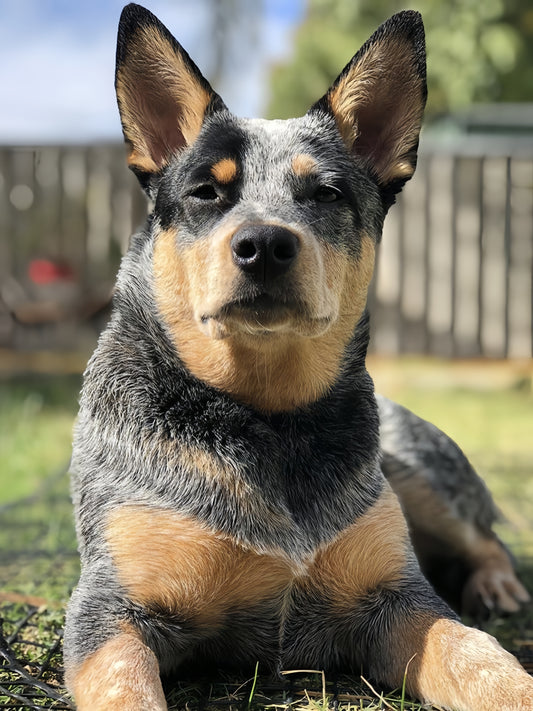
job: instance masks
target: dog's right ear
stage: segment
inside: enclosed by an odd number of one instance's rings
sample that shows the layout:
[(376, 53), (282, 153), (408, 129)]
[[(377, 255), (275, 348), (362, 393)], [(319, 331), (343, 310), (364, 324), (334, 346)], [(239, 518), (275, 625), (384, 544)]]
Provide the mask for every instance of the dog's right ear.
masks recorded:
[(205, 117), (213, 112), (225, 109), (224, 104), (187, 54), (165, 27), (152, 13), (140, 6), (132, 3), (123, 8), (119, 24), (116, 61), (115, 87), (125, 141), (129, 148), (128, 164), (137, 176), (143, 188), (150, 194), (155, 179), (173, 155), (194, 142), (200, 131)]

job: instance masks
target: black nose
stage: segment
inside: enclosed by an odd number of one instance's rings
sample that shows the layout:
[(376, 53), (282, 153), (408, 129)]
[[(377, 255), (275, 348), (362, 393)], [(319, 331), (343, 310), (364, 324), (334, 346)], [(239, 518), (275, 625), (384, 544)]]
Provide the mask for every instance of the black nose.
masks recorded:
[(289, 230), (275, 225), (254, 225), (242, 228), (235, 233), (231, 241), (231, 246), (233, 261), (241, 270), (266, 284), (287, 272), (297, 257), (300, 245), (297, 236)]

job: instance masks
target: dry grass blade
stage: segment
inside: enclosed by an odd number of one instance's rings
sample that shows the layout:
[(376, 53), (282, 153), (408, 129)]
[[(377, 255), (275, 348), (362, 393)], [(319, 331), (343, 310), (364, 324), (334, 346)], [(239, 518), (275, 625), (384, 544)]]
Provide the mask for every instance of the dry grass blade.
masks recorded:
[[(282, 671), (281, 674), (283, 675), (287, 675), (299, 673), (312, 674), (320, 674), (322, 679), (322, 701), (324, 708), (327, 708), (328, 702), (326, 692), (326, 681), (325, 672), (322, 670), (289, 670), (287, 671)], [(307, 690), (304, 692), (307, 694)]]
[(366, 680), (361, 674), (361, 679), (366, 686), (372, 691), (375, 696), (380, 702), (382, 704), (393, 711), (397, 711), (384, 697), (383, 692), (379, 693), (373, 687), (368, 680)]

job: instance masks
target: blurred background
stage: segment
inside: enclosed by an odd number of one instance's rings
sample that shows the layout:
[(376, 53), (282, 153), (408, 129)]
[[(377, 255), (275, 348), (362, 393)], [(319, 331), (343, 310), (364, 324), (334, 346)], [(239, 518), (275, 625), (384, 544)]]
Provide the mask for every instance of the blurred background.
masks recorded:
[[(407, 5), (422, 12), (427, 32), (429, 98), (418, 171), (389, 215), (371, 293), (372, 341), (369, 365), (378, 389), (435, 422), (456, 438), (489, 483), (506, 518), (500, 533), (521, 557), (533, 556), (533, 364), (533, 7), (530, 0), (413, 0), (407, 3), (388, 0), (147, 0), (143, 4), (158, 16), (186, 48), (231, 109), (241, 115), (284, 117), (302, 114), (320, 96), (358, 48), (386, 18)], [(132, 232), (142, 223), (148, 208), (134, 178), (127, 169), (113, 87), (115, 40), (122, 0), (0, 0), (0, 413), (0, 598), (65, 599), (75, 579), (77, 567), (67, 476), (72, 428), (83, 367), (108, 316), (115, 274)]]

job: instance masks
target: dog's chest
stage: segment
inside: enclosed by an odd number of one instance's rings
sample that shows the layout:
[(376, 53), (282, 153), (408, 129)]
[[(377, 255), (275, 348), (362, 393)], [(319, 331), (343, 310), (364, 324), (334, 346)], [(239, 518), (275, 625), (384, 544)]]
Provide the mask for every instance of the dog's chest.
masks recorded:
[(131, 599), (144, 605), (176, 611), (203, 624), (216, 624), (216, 618), (223, 609), (246, 607), (265, 598), (271, 597), (288, 585), (297, 567), (278, 551), (261, 553), (241, 546), (228, 536), (209, 529), (198, 519), (169, 510), (126, 504), (109, 517), (106, 534), (108, 546), (120, 580), (128, 590)]
[(205, 633), (209, 637), (232, 626), (231, 619), (272, 619), (272, 636), (276, 638), (284, 617), (290, 613), (292, 601), (302, 595), (328, 599), (341, 609), (347, 602), (365, 594), (382, 577), (383, 557), (387, 557), (386, 567), (396, 574), (394, 560), (403, 561), (401, 549), (405, 526), (397, 501), (387, 489), (369, 510), (331, 540), (299, 560), (289, 558), (280, 548), (263, 550), (243, 546), (230, 537), (210, 529), (196, 519), (173, 511), (134, 505), (122, 506), (108, 518), (107, 541), (119, 581), (133, 603), (177, 620), (196, 635)]
[[(103, 532), (118, 582), (129, 600), (146, 611), (179, 626), (193, 645), (216, 638), (241, 640), (256, 638), (260, 626), (271, 650), (277, 647), (284, 622), (303, 590), (321, 597), (330, 596), (331, 579), (346, 579), (346, 544), (339, 545), (349, 537), (355, 561), (366, 543), (357, 544), (361, 533), (352, 528), (378, 500), (382, 486), (371, 436), (366, 429), (354, 427), (349, 417), (328, 422), (317, 418), (233, 418), (234, 413), (205, 408), (201, 417), (184, 406), (165, 408), (165, 425), (149, 441), (153, 455), (140, 457), (134, 447), (136, 457), (117, 486), (112, 502), (106, 502)], [(351, 444), (354, 430), (360, 438), (357, 447)], [(352, 591), (356, 582), (346, 581)], [(366, 590), (365, 580), (356, 583)]]
[(151, 498), (151, 503), (190, 515), (208, 528), (248, 548), (259, 551), (278, 550), (298, 566), (320, 546), (332, 540), (370, 507), (381, 491), (382, 479), (378, 463), (377, 440), (371, 423), (353, 423), (353, 414), (328, 418), (306, 414), (267, 419), (228, 411), (220, 406), (201, 419), (196, 412), (190, 413), (183, 406), (166, 413), (166, 422), (172, 422), (172, 440), (162, 440), (158, 446), (158, 472), (151, 488), (159, 493)]

